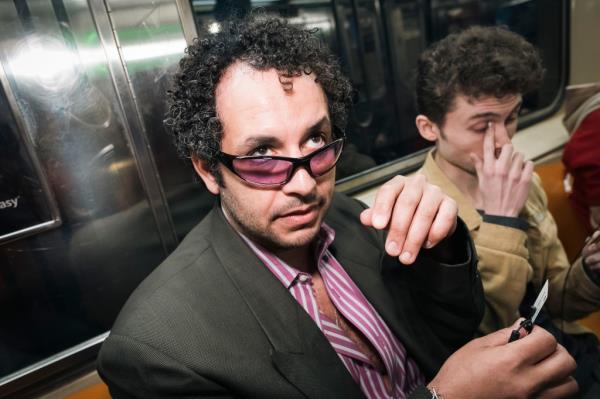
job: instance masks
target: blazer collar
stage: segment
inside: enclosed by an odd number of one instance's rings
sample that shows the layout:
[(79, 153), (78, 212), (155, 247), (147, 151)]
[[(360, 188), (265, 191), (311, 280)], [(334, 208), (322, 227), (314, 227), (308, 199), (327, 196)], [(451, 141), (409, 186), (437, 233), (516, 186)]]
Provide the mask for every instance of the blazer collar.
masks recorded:
[(291, 383), (307, 396), (311, 398), (341, 397), (356, 398), (363, 397), (362, 393), (327, 340), (310, 317), (281, 283), (262, 263), (228, 223), (218, 203), (207, 217), (208, 227), (211, 233), (208, 239), (211, 243), (219, 260), (261, 327), (273, 348), (272, 359), (275, 368)]
[[(273, 347), (272, 359), (275, 367), (288, 381), (309, 397), (338, 397), (359, 398), (364, 396), (327, 340), (312, 320), (283, 285), (260, 261), (228, 223), (218, 204), (208, 216), (211, 234), (209, 238), (221, 263), (244, 299)], [(385, 254), (376, 246), (367, 240), (356, 238), (363, 236), (355, 230), (365, 231), (357, 218), (355, 223), (327, 218), (326, 222), (336, 230), (336, 238), (329, 249), (406, 349), (408, 354), (423, 366), (427, 361), (422, 355), (422, 345), (416, 340), (420, 335), (416, 327), (400, 320), (409, 320), (415, 316), (408, 288), (394, 294), (399, 298), (393, 299), (384, 283), (382, 265)], [(402, 302), (407, 306), (395, 306), (395, 302)]]

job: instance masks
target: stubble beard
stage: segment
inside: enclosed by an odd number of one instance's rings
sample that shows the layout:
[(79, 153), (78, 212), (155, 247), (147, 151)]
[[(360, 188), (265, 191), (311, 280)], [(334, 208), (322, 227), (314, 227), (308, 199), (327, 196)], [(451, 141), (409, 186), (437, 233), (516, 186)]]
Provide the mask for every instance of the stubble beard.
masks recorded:
[[(278, 237), (269, 227), (283, 211), (271, 212), (267, 215), (255, 213), (250, 209), (241, 205), (239, 200), (228, 194), (227, 190), (222, 190), (220, 194), (221, 204), (229, 217), (235, 223), (234, 227), (251, 240), (272, 251), (287, 250), (304, 247), (314, 241), (320, 229), (321, 220), (318, 220), (318, 226), (314, 232), (307, 232), (301, 236), (294, 239), (282, 237)], [(325, 206), (327, 201), (316, 196), (304, 199), (298, 199), (288, 204), (287, 208), (291, 209), (298, 206), (317, 202), (321, 211)], [(266, 222), (266, 226), (260, 223), (261, 220)]]

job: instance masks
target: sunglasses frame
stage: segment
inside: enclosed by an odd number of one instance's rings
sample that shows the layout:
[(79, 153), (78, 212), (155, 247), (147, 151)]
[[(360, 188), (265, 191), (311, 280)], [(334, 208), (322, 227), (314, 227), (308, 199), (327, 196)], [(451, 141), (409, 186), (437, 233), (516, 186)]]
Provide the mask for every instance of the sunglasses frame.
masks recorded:
[[(346, 137), (342, 136), (323, 147), (301, 158), (296, 158), (280, 156), (237, 156), (218, 151), (217, 156), (218, 160), (232, 172), (242, 180), (252, 185), (263, 187), (279, 187), (288, 183), (294, 175), (298, 168), (304, 167), (311, 177), (316, 178), (324, 175), (334, 168), (338, 161), (344, 148)], [(280, 183), (260, 183), (247, 180), (236, 171), (233, 162), (236, 160), (248, 160), (246, 159), (276, 160), (287, 161), (292, 164), (291, 170), (285, 180)], [(310, 165), (310, 161), (317, 155), (340, 143), (340, 149), (336, 159), (332, 166), (324, 172), (320, 174), (314, 174)]]

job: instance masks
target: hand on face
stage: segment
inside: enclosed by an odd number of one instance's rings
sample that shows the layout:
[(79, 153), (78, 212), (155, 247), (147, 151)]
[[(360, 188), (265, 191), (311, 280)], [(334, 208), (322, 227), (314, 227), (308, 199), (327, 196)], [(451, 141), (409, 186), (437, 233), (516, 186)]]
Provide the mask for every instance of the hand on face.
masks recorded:
[(530, 334), (512, 343), (507, 343), (511, 330), (518, 326), (518, 321), (513, 327), (500, 330), (486, 336), (473, 340), (454, 353), (444, 364), (429, 386), (435, 389), (442, 397), (455, 398), (526, 398), (533, 397), (554, 398), (569, 397), (577, 391), (578, 387), (574, 379), (570, 376), (576, 368), (576, 363), (563, 346), (557, 343), (552, 335), (540, 327), (535, 327)]
[(409, 177), (397, 176), (381, 186), (377, 193), (373, 206), (361, 213), (360, 217), (362, 224), (379, 229), (389, 229), (386, 244), (386, 252), (391, 256), (397, 256), (403, 264), (412, 264), (421, 247), (431, 248), (448, 236), (454, 233), (456, 228), (458, 208), (454, 200), (443, 193), (439, 187), (428, 183), (423, 175), (417, 174)]
[(486, 131), (483, 146), (483, 159), (475, 154), (470, 154), (475, 166), (479, 184), (480, 199), (476, 205), (478, 209), (482, 209), (486, 214), (500, 216), (517, 217), (522, 209), (527, 199), (533, 172), (533, 162), (524, 160), (524, 156), (519, 152), (515, 151), (511, 143), (505, 144), (501, 150), (500, 155), (496, 160), (495, 153), (495, 125), (490, 122)]
[(586, 265), (592, 270), (596, 271), (600, 271), (600, 230), (596, 230), (587, 242), (582, 251), (582, 257)]

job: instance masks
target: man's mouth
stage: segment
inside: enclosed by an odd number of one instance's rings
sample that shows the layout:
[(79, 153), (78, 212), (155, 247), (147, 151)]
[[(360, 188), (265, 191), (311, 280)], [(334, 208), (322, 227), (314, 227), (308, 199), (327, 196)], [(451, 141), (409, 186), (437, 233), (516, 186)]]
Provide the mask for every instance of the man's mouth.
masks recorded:
[(286, 212), (277, 217), (283, 221), (295, 225), (301, 225), (308, 224), (314, 221), (318, 216), (320, 207), (316, 205), (299, 208)]

